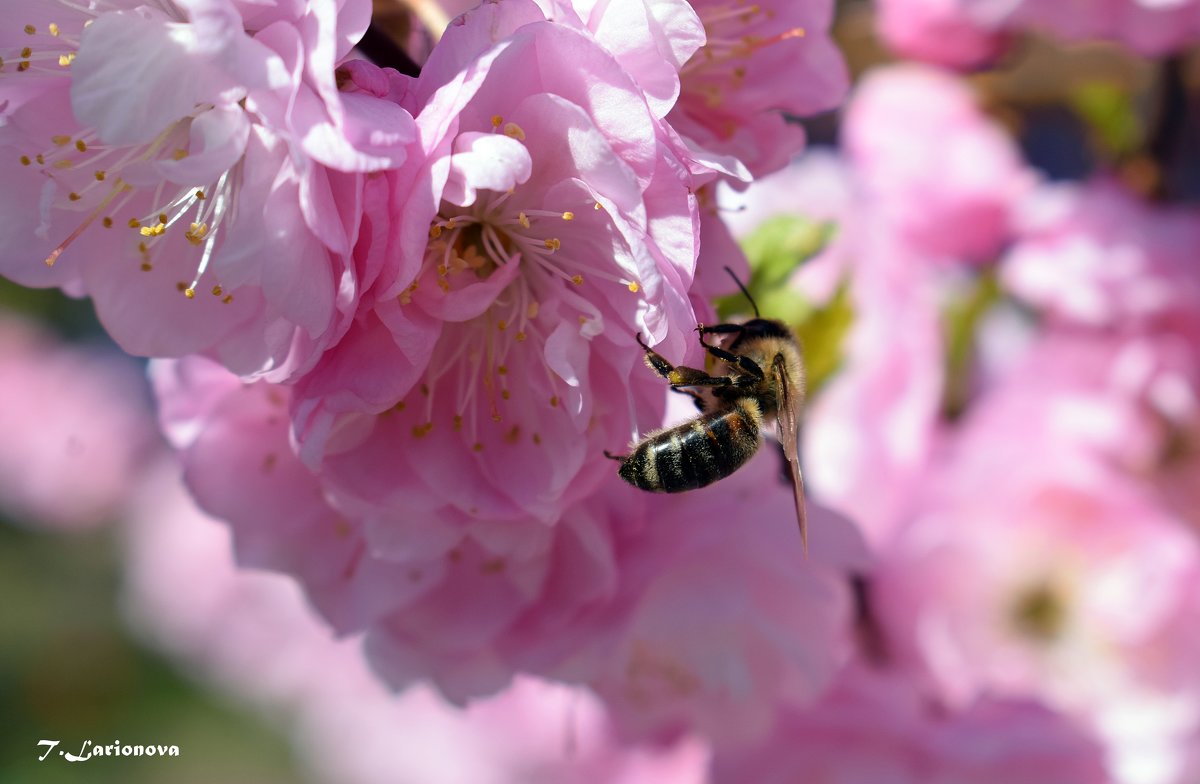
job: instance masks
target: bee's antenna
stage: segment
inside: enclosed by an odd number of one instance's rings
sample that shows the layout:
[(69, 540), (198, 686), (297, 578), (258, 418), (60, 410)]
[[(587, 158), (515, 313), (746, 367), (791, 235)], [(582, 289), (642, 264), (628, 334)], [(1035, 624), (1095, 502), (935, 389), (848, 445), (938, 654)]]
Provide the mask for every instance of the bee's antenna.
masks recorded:
[(752, 306), (756, 318), (760, 317), (758, 308), (754, 300), (747, 289), (728, 265), (723, 268), (734, 281), (740, 290)]

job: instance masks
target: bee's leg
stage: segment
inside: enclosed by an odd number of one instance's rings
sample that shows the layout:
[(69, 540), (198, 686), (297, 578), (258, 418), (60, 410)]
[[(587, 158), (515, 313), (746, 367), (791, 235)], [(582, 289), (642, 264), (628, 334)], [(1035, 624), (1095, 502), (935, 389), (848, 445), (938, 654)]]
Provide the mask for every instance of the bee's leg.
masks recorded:
[(637, 340), (644, 350), (646, 363), (655, 373), (668, 380), (673, 387), (700, 386), (733, 386), (733, 379), (726, 377), (717, 377), (711, 376), (705, 371), (684, 366), (674, 366), (659, 354), (651, 349), (643, 342), (640, 334), (637, 334)]
[[(699, 339), (701, 344), (709, 354), (724, 361), (736, 370), (751, 377), (756, 381), (764, 379), (765, 375), (762, 369), (758, 364), (748, 357), (736, 354), (705, 342), (703, 337), (705, 333), (701, 331)], [(722, 326), (736, 326), (734, 325), (718, 325)]]
[(697, 324), (696, 330), (702, 336), (708, 334), (739, 334), (745, 331), (745, 325), (741, 324), (728, 323), (724, 324), (710, 325)]
[(645, 353), (644, 359), (649, 368), (666, 380), (670, 377), (670, 373), (674, 370), (674, 366), (659, 354), (649, 347), (644, 342), (640, 333), (636, 333), (636, 338), (637, 342), (643, 349)]

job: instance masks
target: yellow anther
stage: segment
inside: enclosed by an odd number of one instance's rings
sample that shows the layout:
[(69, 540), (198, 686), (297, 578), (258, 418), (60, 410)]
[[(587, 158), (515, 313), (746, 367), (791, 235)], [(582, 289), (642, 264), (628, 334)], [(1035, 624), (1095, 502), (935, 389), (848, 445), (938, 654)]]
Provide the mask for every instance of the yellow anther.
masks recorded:
[(107, 216), (102, 219), (101, 223), (104, 228), (111, 228), (114, 224), (113, 219)]
[(55, 23), (51, 22), (48, 26), (49, 34), (56, 37), (60, 35), (60, 27)]
[(503, 123), (503, 117), (500, 115), (493, 115), (491, 118), (491, 123), (494, 128), (499, 128)]
[(27, 166), (31, 165), (32, 161), (27, 155), (20, 156), (20, 161), (23, 166)]
[(45, 165), (45, 157), (40, 153), (35, 156), (36, 162), (40, 165)]
[(131, 218), (128, 222), (128, 226), (131, 228), (139, 228), (141, 224), (139, 220), (135, 218)]
[(29, 59), (32, 55), (33, 51), (31, 47), (24, 47), (20, 52), (20, 57), (24, 59)]
[(150, 227), (141, 227), (140, 232), (141, 236), (149, 237), (160, 236), (165, 232), (165, 227), (160, 224)]
[(562, 212), (562, 219), (565, 221), (570, 221), (574, 220), (575, 216), (574, 212), (568, 211)]
[(94, 173), (94, 178), (98, 181), (104, 181), (106, 177), (106, 170), (96, 170)]
[(448, 293), (450, 289), (450, 285), (446, 280), (442, 279), (438, 279), (437, 283), (439, 287), (444, 293)]
[(544, 246), (552, 251), (557, 251), (561, 247), (561, 243), (559, 239), (555, 238), (549, 238), (544, 241)]
[(223, 288), (219, 285), (215, 285), (211, 291), (214, 296), (221, 296), (223, 292)]
[(526, 317), (529, 319), (535, 319), (539, 312), (540, 306), (537, 301), (532, 301), (527, 305), (526, 312)]
[(57, 146), (64, 146), (71, 141), (71, 137), (68, 135), (56, 135), (51, 137), (52, 143)]
[(202, 190), (197, 190), (194, 195), (197, 200), (202, 200), (206, 199), (206, 193)]
[(82, 198), (78, 193), (74, 192), (70, 192), (68, 195), (68, 199), (73, 202), (81, 199)]
[(502, 421), (501, 415), (497, 413), (493, 413), (491, 417), (492, 421), (498, 423)]
[(594, 210), (600, 210), (602, 209), (602, 205), (598, 202), (597, 202), (595, 203), (594, 204)]
[(582, 275), (577, 274), (571, 277), (571, 281), (576, 285), (582, 285), (584, 281)]
[(578, 323), (582, 326), (587, 324), (589, 320), (587, 316), (581, 314), (577, 317), (578, 319)]
[(463, 420), (462, 416), (456, 414), (453, 418), (453, 425), (455, 432), (460, 431), (462, 426)]
[(158, 220), (160, 224), (164, 225), (169, 221), (169, 216), (165, 213), (159, 213)]
[(511, 394), (509, 390), (505, 389), (501, 391), (501, 395), (502, 399), (507, 401), (511, 398)]
[(189, 285), (185, 282), (177, 282), (176, 287), (177, 291), (181, 293), (185, 292)]
[(530, 229), (531, 223), (527, 215), (523, 211), (518, 214), (518, 221), (521, 226), (526, 229)]
[(508, 326), (507, 320), (499, 320), (497, 324), (497, 329), (500, 331), (505, 331)]
[(537, 433), (532, 433), (532, 440), (535, 445), (540, 445), (542, 441), (540, 435)]
[(188, 241), (195, 245), (201, 245), (208, 232), (208, 226), (204, 223), (193, 223), (185, 234)]
[(549, 400), (551, 407), (557, 407), (559, 403), (559, 398), (556, 396), (552, 396)]
[(446, 229), (454, 230), (457, 226), (456, 220), (453, 218), (446, 220)]
[(23, 60), (18, 63), (17, 70), (19, 72), (23, 72), (29, 70), (30, 66), (30, 62), (27, 60)]
[(233, 294), (229, 294), (222, 298), (222, 303), (229, 304), (233, 302)]
[(515, 123), (509, 122), (504, 125), (504, 134), (519, 141), (524, 141), (526, 137), (525, 133), (521, 127)]
[(484, 450), (484, 445), (480, 442), (475, 442), (472, 447), (472, 450), (476, 452), (480, 452)]
[(422, 438), (428, 434), (433, 428), (433, 423), (432, 421), (422, 425), (417, 425), (412, 428), (412, 434), (414, 438)]
[(145, 272), (152, 271), (153, 267), (151, 263), (147, 262), (141, 262), (140, 269)]
[(148, 254), (148, 247), (144, 241), (139, 241), (137, 248), (138, 252), (144, 256)]
[(194, 299), (195, 295), (195, 290), (190, 286), (184, 289), (184, 294), (187, 299)]
[(24, 26), (24, 32), (29, 35), (33, 35), (36, 34), (36, 28), (33, 24), (28, 24)]
[(442, 232), (442, 226), (434, 224), (430, 227), (429, 232), (429, 237), (432, 239), (436, 239), (441, 236)]
[(178, 161), (183, 159), (188, 156), (188, 152), (182, 148), (178, 148), (173, 151), (171, 156), (174, 160)]
[(58, 64), (62, 67), (69, 67), (73, 62), (76, 57), (76, 53), (72, 52), (71, 53), (63, 54), (58, 57)]
[(444, 277), (448, 274), (449, 268), (444, 264), (439, 264), (436, 269), (437, 273), (440, 277)]
[(516, 333), (515, 338), (517, 342), (524, 342), (527, 338), (526, 332), (520, 331)]
[(507, 375), (508, 371), (507, 367), (505, 365), (501, 365), (497, 367), (497, 373), (502, 376)]
[(61, 170), (71, 169), (75, 165), (71, 160), (64, 159), (56, 161), (53, 165), (53, 168)]
[(75, 145), (76, 149), (80, 152), (86, 152), (88, 148), (86, 142), (82, 139), (78, 139), (80, 140), (76, 140)]
[(639, 292), (640, 288), (639, 284), (635, 281), (631, 281), (628, 285), (628, 290), (633, 293)]

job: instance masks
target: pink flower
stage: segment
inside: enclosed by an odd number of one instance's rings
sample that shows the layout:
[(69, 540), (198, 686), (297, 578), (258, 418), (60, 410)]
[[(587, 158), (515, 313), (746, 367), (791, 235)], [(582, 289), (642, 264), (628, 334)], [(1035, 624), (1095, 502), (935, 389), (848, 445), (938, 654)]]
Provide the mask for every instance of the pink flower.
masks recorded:
[(708, 36), (705, 45), (685, 63), (682, 72), (682, 94), (667, 119), (692, 150), (699, 165), (736, 175), (743, 168), (758, 177), (781, 168), (805, 145), (804, 129), (787, 118), (813, 115), (836, 107), (846, 94), (848, 78), (842, 56), (829, 35), (833, 10), (831, 0), (777, 0), (744, 6), (719, 0), (695, 0), (693, 4)]
[[(371, 630), (367, 645), (377, 669), (392, 682), (405, 685), (427, 672), (444, 692), (456, 700), (499, 688), (516, 668), (593, 686), (615, 711), (625, 731), (640, 736), (687, 727), (724, 742), (762, 732), (773, 704), (780, 699), (810, 700), (818, 693), (845, 651), (847, 606), (845, 572), (865, 567), (862, 546), (842, 520), (818, 514), (821, 539), (810, 562), (799, 560), (789, 490), (777, 481), (774, 455), (763, 455), (757, 468), (746, 468), (717, 487), (676, 499), (644, 497), (613, 479), (603, 495), (569, 511), (549, 543), (522, 552), (482, 527), (473, 539), (447, 553), (442, 586), (392, 614)], [(745, 514), (769, 498), (765, 514)]]
[(807, 478), (814, 496), (856, 522), (873, 542), (886, 539), (913, 502), (940, 439), (944, 376), (943, 343), (937, 306), (945, 283), (912, 249), (869, 216), (858, 215), (859, 220), (839, 228), (854, 239), (848, 251), (855, 261), (850, 280), (855, 321), (846, 339), (844, 367), (808, 410), (804, 439)]
[(370, 558), (361, 520), (338, 513), (326, 501), (319, 479), (295, 455), (289, 441), (288, 388), (259, 382), (247, 385), (212, 361), (196, 357), (152, 364), (152, 376), (160, 405), (161, 427), (179, 451), (186, 481), (200, 508), (231, 525), (240, 565), (286, 572), (300, 580), (309, 598), (335, 628), (344, 633), (360, 629), (386, 611), (430, 588), (438, 575), (432, 573), (415, 579), (407, 565)]
[(1194, 708), (1200, 685), (1188, 665), (1196, 656), (1194, 584), (1200, 569), (1200, 550), (1194, 536), (1164, 507), (1149, 483), (1123, 472), (1096, 449), (1107, 440), (1136, 455), (1150, 434), (1145, 422), (1102, 382), (1121, 381), (1120, 361), (1113, 345), (1058, 342), (1056, 351), (1039, 350), (969, 412), (965, 429), (926, 480), (924, 497), (882, 553), (873, 591), (894, 655), (924, 672), (953, 701), (969, 700), (981, 693), (1035, 697), (1087, 724), (1105, 744), (1108, 766), (1121, 781), (1180, 782), (1185, 750), (1200, 725)]
[[(572, 506), (554, 527), (480, 520), (460, 527), (421, 513), (380, 521), (357, 518), (353, 502), (336, 512), (326, 499), (342, 504), (287, 448), (286, 391), (262, 383), (245, 387), (213, 363), (193, 360), (156, 366), (155, 373), (168, 430), (182, 448), (186, 477), (204, 508), (231, 521), (241, 562), (286, 570), (300, 577), (315, 605), (340, 631), (368, 630), (368, 650), (378, 672), (399, 687), (427, 678), (455, 702), (500, 691), (520, 671), (591, 684), (615, 707), (627, 731), (642, 734), (692, 726), (725, 738), (761, 732), (777, 699), (810, 700), (819, 692), (847, 650), (847, 572), (866, 568), (861, 543), (844, 521), (813, 509), (813, 553), (807, 561), (801, 558), (790, 489), (778, 477), (778, 456), (768, 446), (753, 464), (713, 488), (679, 497), (653, 497), (626, 486), (612, 472), (599, 494)], [(686, 692), (671, 686), (675, 676), (688, 679)]]
[(1003, 263), (1003, 282), (1014, 294), (1059, 321), (1094, 328), (1127, 331), (1172, 331), (1200, 344), (1200, 277), (1196, 274), (1191, 248), (1200, 245), (1200, 213), (1193, 209), (1151, 206), (1138, 199), (1113, 182), (1098, 181), (1082, 186), (1046, 186), (1031, 197), (1021, 210), (1018, 239)]
[(170, 467), (163, 466), (145, 483), (126, 532), (125, 600), (139, 636), (169, 655), (198, 678), (221, 688), (228, 696), (283, 723), (302, 762), (319, 781), (367, 784), (401, 781), (496, 784), (536, 778), (561, 782), (659, 782), (697, 784), (702, 780), (706, 749), (695, 739), (669, 748), (633, 748), (618, 742), (600, 702), (584, 690), (522, 677), (503, 693), (463, 710), (448, 704), (427, 686), (418, 685), (398, 695), (379, 682), (364, 664), (359, 638), (339, 640), (311, 612), (289, 578), (234, 568), (228, 530), (195, 509)]
[(123, 507), (155, 445), (146, 386), (133, 363), (103, 348), (66, 345), (29, 323), (7, 314), (0, 317), (0, 387), (5, 393), (0, 412), (0, 504), (6, 518), (18, 523), (66, 528), (84, 528), (112, 521)]
[[(780, 458), (770, 446), (750, 465), (712, 487), (675, 498), (652, 497), (644, 506), (642, 536), (623, 547), (616, 593), (604, 617), (605, 635), (595, 635), (583, 652), (561, 670), (568, 677), (584, 677), (607, 702), (624, 731), (636, 737), (661, 736), (685, 730), (699, 733), (719, 746), (751, 743), (768, 733), (779, 704), (809, 704), (822, 693), (849, 652), (849, 576), (867, 569), (866, 551), (856, 531), (846, 521), (810, 503), (810, 556), (800, 557), (790, 487), (779, 479)], [(614, 520), (637, 519), (629, 505), (645, 499), (631, 498), (619, 500)]]
[(1073, 383), (1077, 397), (1092, 401), (1089, 410), (1107, 412), (1108, 427), (1089, 426), (1089, 445), (1139, 478), (1151, 480), (1176, 511), (1200, 526), (1193, 477), (1200, 421), (1200, 282), (1189, 248), (1200, 242), (1200, 214), (1193, 209), (1147, 205), (1112, 183), (1098, 182), (1081, 187), (1044, 188), (1024, 211), (1020, 238), (1002, 265), (1002, 282), (1022, 300), (1040, 309), (1057, 331), (1077, 334), (1074, 351), (1089, 357), (1087, 374), (1079, 373)]
[(1143, 55), (1158, 56), (1180, 49), (1195, 41), (1200, 32), (1200, 6), (1192, 0), (1099, 0), (1080, 7), (1068, 9), (1053, 0), (1027, 0), (1015, 3), (1010, 0), (967, 0), (977, 7), (971, 10), (987, 26), (1041, 31), (1071, 41), (1105, 39), (1121, 42)]
[(877, 4), (877, 24), (881, 36), (891, 49), (903, 57), (915, 59), (950, 68), (969, 69), (990, 63), (1004, 51), (1008, 42), (1006, 35), (982, 25), (972, 13), (968, 2), (961, 0), (880, 0)]
[(988, 262), (998, 253), (1010, 230), (1014, 208), (1034, 184), (1033, 176), (1023, 163), (1014, 143), (999, 127), (980, 112), (965, 84), (948, 74), (927, 67), (908, 65), (877, 71), (861, 83), (848, 107), (843, 137), (847, 153), (860, 173), (867, 197), (876, 203), (883, 217), (912, 248), (936, 259), (976, 262)]
[(1063, 717), (1033, 702), (984, 698), (960, 710), (948, 711), (921, 698), (920, 692), (896, 676), (852, 666), (823, 700), (805, 709), (784, 711), (769, 738), (761, 745), (728, 751), (717, 749), (712, 766), (714, 784), (752, 780), (766, 784), (815, 780), (832, 784), (871, 784), (886, 781), (892, 784), (1038, 782), (1049, 784), (1099, 784), (1106, 780), (1096, 745)]
[(355, 272), (349, 259), (359, 227), (361, 178), (327, 169), (326, 165), (353, 172), (398, 166), (413, 132), (411, 118), (392, 102), (358, 90), (338, 91), (333, 67), (366, 25), (365, 5), (357, 0), (339, 8), (323, 2), (288, 10), (250, 5), (256, 34), (249, 36), (239, 6), (229, 0), (197, 0), (153, 10), (121, 3), (88, 9), (45, 2), (24, 30), (14, 26), (0, 40), (7, 62), (30, 53), (0, 84), (4, 181), (0, 202), (7, 228), (0, 243), (0, 270), (25, 285), (55, 285), (92, 296), (106, 329), (131, 353), (160, 356), (207, 352), (239, 372), (286, 377), (314, 361), (314, 355), (343, 328), (345, 295), (355, 293)]
[(394, 177), (392, 254), (344, 340), (297, 386), (293, 412), (302, 453), (346, 503), (357, 503), (384, 527), (397, 518), (433, 517), (453, 525), (477, 519), (554, 522), (567, 504), (586, 496), (612, 468), (601, 452), (624, 447), (634, 430), (654, 427), (661, 418), (662, 381), (643, 368), (636, 333), (680, 361), (700, 352), (691, 331), (697, 321), (687, 298), (695, 267), (698, 221), (690, 179), (665, 139), (639, 87), (606, 50), (578, 30), (545, 21), (538, 6), (523, 0), (488, 3), (455, 21), (430, 58), (411, 94), (420, 134), (419, 167)]
[(605, 3), (595, 3), (588, 0), (541, 0), (540, 4), (547, 7), (547, 18), (589, 32), (599, 44), (609, 51), (640, 86), (653, 113), (660, 118), (667, 114), (680, 96), (680, 70), (705, 42), (705, 29), (695, 10), (686, 0), (617, 0)]
[[(1008, 32), (1038, 32), (1069, 41), (1100, 39), (1117, 41), (1146, 56), (1160, 56), (1186, 47), (1200, 35), (1200, 7), (1192, 0), (1083, 0), (1073, 3), (1063, 3), (1056, 0), (955, 0), (919, 1), (887, 0), (882, 21), (884, 33), (903, 54), (959, 67), (971, 67)], [(958, 38), (958, 42), (947, 40), (939, 44), (934, 38), (940, 31), (945, 39)]]

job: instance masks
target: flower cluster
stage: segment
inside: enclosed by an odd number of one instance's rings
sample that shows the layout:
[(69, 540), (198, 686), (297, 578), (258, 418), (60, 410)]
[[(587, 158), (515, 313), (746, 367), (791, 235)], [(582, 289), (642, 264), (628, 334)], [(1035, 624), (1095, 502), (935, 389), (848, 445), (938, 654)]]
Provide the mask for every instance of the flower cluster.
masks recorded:
[[(640, 340), (677, 362), (704, 362), (693, 327), (710, 314), (710, 294), (734, 287), (719, 268), (739, 261), (698, 252), (717, 215), (700, 204), (717, 179), (742, 183), (783, 166), (805, 143), (794, 117), (834, 107), (846, 88), (845, 68), (828, 35), (832, 3), (547, 2), (490, 0), (453, 20), (414, 77), (368, 63), (350, 50), (370, 17), (362, 2), (248, 5), (228, 0), (141, 6), (131, 2), (82, 7), (46, 2), (4, 32), (3, 145), (11, 175), (0, 210), (13, 227), (0, 250), (4, 273), (27, 285), (54, 286), (91, 297), (106, 328), (127, 352), (163, 358), (152, 367), (163, 429), (180, 452), (187, 484), (205, 510), (231, 524), (240, 561), (297, 576), (314, 604), (341, 633), (364, 632), (375, 668), (394, 685), (429, 679), (456, 702), (492, 693), (523, 671), (593, 685), (641, 736), (692, 728), (762, 736), (778, 701), (814, 700), (849, 651), (847, 571), (867, 568), (862, 546), (846, 522), (813, 510), (820, 527), (811, 561), (800, 566), (789, 491), (767, 450), (737, 479), (679, 504), (650, 500), (621, 482), (604, 454), (663, 424), (670, 394), (643, 364)], [(683, 600), (711, 609), (685, 621), (674, 616)], [(756, 663), (740, 678), (728, 670), (751, 652)]]

